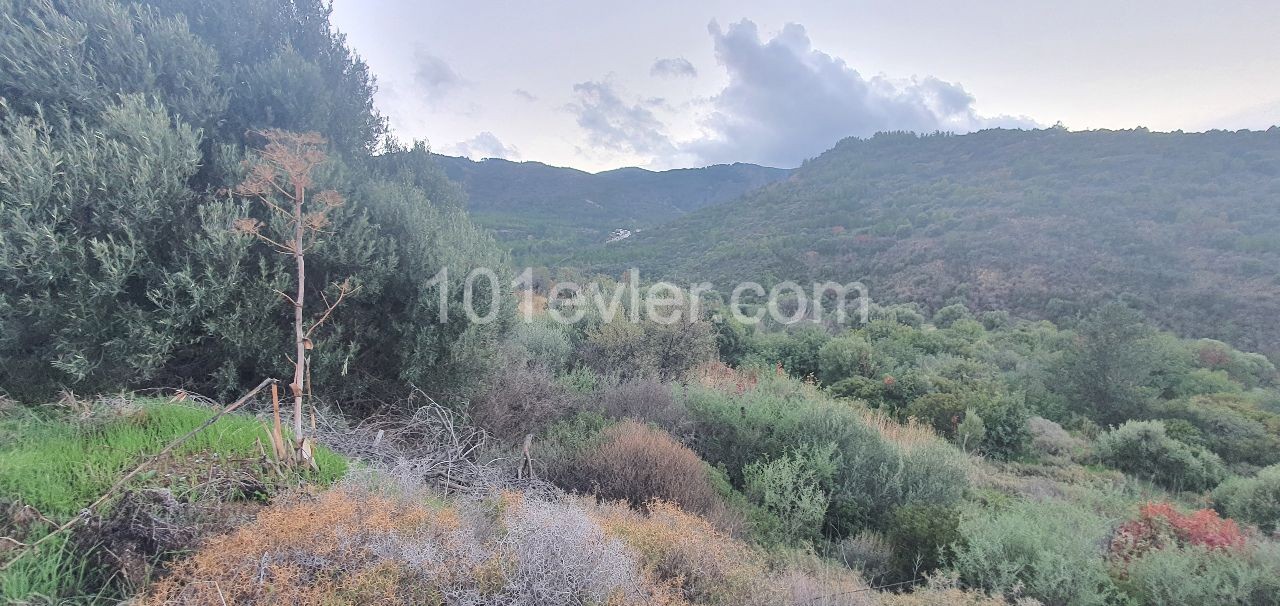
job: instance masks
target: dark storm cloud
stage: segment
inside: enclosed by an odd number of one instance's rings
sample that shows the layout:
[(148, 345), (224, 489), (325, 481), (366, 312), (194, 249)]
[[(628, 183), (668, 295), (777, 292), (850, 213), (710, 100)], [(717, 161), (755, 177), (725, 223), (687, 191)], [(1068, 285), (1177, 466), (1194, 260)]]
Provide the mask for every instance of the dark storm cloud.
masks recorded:
[(485, 131), (468, 140), (457, 143), (452, 146), (452, 152), (458, 155), (478, 160), (486, 158), (499, 158), (511, 160), (519, 158), (519, 153), (516, 148), (506, 145), (491, 132)]
[(588, 81), (573, 85), (575, 99), (567, 108), (575, 115), (577, 123), (586, 133), (589, 145), (596, 148), (619, 152), (630, 152), (644, 155), (665, 156), (675, 151), (665, 131), (664, 125), (644, 103), (632, 103), (624, 100), (609, 82)]
[(665, 58), (656, 60), (652, 66), (650, 72), (651, 75), (671, 78), (682, 77), (697, 77), (697, 70), (688, 60), (682, 57), (676, 57), (674, 58)]
[(459, 74), (445, 61), (439, 57), (420, 51), (414, 55), (414, 65), (413, 78), (415, 83), (429, 101), (438, 101), (457, 89), (466, 84), (466, 80)]
[(1032, 127), (1031, 120), (1003, 117), (991, 119), (979, 116), (973, 108), (974, 98), (958, 84), (946, 82), (933, 77), (896, 81), (881, 76), (865, 77), (841, 60), (813, 48), (803, 25), (787, 24), (776, 37), (763, 42), (754, 23), (745, 19), (723, 30), (714, 20), (709, 26), (718, 60), (728, 73), (730, 84), (712, 99), (712, 112), (704, 124), (710, 136), (684, 145), (686, 150), (708, 162), (747, 161), (779, 166), (793, 166), (831, 147), (839, 139), (850, 136), (868, 136), (880, 131), (892, 130), (965, 132), (993, 126)]

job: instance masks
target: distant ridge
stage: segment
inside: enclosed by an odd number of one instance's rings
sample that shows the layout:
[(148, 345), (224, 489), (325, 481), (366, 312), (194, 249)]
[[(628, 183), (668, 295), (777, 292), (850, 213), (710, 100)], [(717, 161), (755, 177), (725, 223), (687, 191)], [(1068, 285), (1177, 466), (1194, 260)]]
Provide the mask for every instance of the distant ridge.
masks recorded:
[(657, 171), (628, 167), (593, 174), (572, 168), (553, 167), (539, 162), (516, 162), (499, 159), (474, 160), (434, 154), (434, 158), (450, 179), (460, 184), (468, 196), (468, 208), (477, 223), (494, 229), (499, 238), (510, 246), (518, 264), (549, 264), (584, 247), (605, 242), (615, 229), (640, 230), (655, 226), (702, 208), (738, 198), (745, 193), (787, 177), (791, 171), (748, 164), (717, 165), (700, 168)]
[(1119, 297), (1144, 311), (1154, 320), (1185, 335), (1218, 338), (1277, 357), (1280, 346), (1280, 127), (1263, 132), (1156, 133), (1145, 130), (1071, 132), (1061, 129), (1027, 131), (991, 130), (964, 135), (881, 134), (869, 139), (848, 139), (794, 171), (788, 181), (746, 194), (742, 199), (700, 210), (617, 243), (579, 255), (568, 263), (607, 272), (636, 265), (649, 275), (729, 284), (741, 280), (862, 280), (881, 301), (914, 301), (932, 309), (960, 299), (977, 309), (1005, 309), (1034, 317), (1069, 319), (1102, 301)]

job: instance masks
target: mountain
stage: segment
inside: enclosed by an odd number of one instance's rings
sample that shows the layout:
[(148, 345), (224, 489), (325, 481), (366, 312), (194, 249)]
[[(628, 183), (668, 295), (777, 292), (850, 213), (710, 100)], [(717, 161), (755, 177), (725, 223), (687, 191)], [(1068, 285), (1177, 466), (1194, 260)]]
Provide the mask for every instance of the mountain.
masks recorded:
[(1069, 319), (1108, 299), (1123, 298), (1160, 324), (1186, 335), (1218, 338), (1276, 356), (1280, 348), (1280, 127), (1263, 132), (1154, 133), (1146, 130), (1071, 132), (1061, 129), (1026, 131), (990, 130), (960, 136), (889, 133), (866, 139), (848, 139), (796, 170), (788, 180), (749, 193), (739, 200), (702, 209), (614, 245), (581, 254), (569, 263), (610, 273), (637, 266), (645, 276), (711, 281), (726, 292), (738, 281), (862, 280), (876, 301), (917, 302), (931, 309), (959, 300), (976, 309), (1006, 309), (1031, 317)]
[(705, 207), (731, 200), (760, 187), (786, 178), (791, 171), (748, 164), (716, 165), (702, 168), (653, 171), (637, 168), (624, 168), (594, 174), (570, 168), (555, 167), (536, 162), (515, 162), (499, 159), (475, 161), (465, 158), (435, 155), (434, 159), (450, 179), (460, 184), (467, 194), (469, 211), (476, 222), (494, 230), (500, 240), (511, 247), (517, 265), (550, 265), (584, 247), (605, 242), (616, 229), (635, 233)]

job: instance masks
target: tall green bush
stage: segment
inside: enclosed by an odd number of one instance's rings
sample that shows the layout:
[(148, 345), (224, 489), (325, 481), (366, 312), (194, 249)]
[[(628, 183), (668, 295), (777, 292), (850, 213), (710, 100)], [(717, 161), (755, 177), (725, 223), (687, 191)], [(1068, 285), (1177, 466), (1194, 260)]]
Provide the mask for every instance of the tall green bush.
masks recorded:
[[(0, 387), (18, 397), (49, 392), (58, 385), (106, 389), (156, 377), (188, 336), (194, 310), (173, 303), (178, 295), (197, 301), (222, 298), (219, 280), (208, 279), (215, 266), (235, 259), (243, 247), (232, 244), (230, 234), (220, 240), (228, 246), (209, 258), (198, 258), (179, 244), (191, 239), (199, 206), (185, 184), (199, 166), (198, 132), (185, 126), (174, 128), (164, 107), (132, 95), (96, 116), (97, 128), (79, 119), (22, 118), (10, 113), (0, 124)], [(218, 209), (208, 209), (208, 215), (225, 214)]]
[(1224, 482), (1214, 491), (1213, 496), (1218, 508), (1225, 516), (1255, 524), (1265, 531), (1271, 532), (1280, 527), (1280, 465), (1272, 465), (1261, 470), (1253, 477), (1233, 477)]
[(1275, 558), (1274, 547), (1267, 546), (1261, 554), (1241, 554), (1190, 546), (1153, 550), (1129, 563), (1126, 569), (1126, 577), (1119, 586), (1138, 603), (1168, 606), (1225, 606), (1245, 604), (1262, 606), (1280, 604), (1280, 561)]
[(1033, 598), (1049, 606), (1081, 606), (1109, 604), (1116, 595), (1114, 584), (1109, 576), (1102, 549), (1109, 531), (1108, 522), (1081, 508), (1063, 503), (1019, 502), (1005, 510), (974, 510), (962, 515), (959, 527), (961, 539), (955, 546), (951, 566), (965, 584), (1012, 598), (1024, 596)]
[(1203, 449), (1188, 445), (1168, 436), (1163, 423), (1156, 421), (1130, 421), (1100, 436), (1095, 446), (1095, 452), (1102, 462), (1130, 474), (1147, 479), (1168, 489), (1196, 491), (1207, 490), (1217, 485), (1227, 474), (1218, 456)]
[(754, 388), (739, 394), (689, 385), (681, 394), (695, 424), (695, 447), (709, 463), (724, 466), (737, 486), (745, 485), (744, 470), (757, 461), (781, 459), (798, 449), (823, 448), (835, 444), (834, 470), (815, 474), (817, 478), (830, 477), (820, 483), (830, 499), (824, 521), (824, 534), (836, 539), (855, 534), (859, 529), (883, 527), (893, 509), (909, 503), (952, 504), (958, 502), (967, 484), (965, 455), (942, 442), (901, 446), (886, 439), (852, 408), (803, 387), (797, 380), (763, 374)]

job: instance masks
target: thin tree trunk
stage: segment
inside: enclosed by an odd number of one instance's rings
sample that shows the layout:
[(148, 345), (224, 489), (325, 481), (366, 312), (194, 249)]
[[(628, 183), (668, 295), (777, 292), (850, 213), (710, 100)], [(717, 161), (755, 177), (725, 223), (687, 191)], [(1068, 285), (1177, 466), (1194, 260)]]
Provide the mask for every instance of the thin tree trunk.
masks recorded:
[(305, 263), (303, 245), (304, 234), (303, 209), (305, 190), (301, 185), (295, 184), (294, 209), (294, 240), (293, 244), (297, 275), (297, 292), (294, 300), (295, 356), (295, 365), (293, 382), (290, 386), (294, 397), (294, 429), (297, 455), (301, 460), (303, 443), (303, 387), (306, 358), (305, 335), (303, 325), (305, 282)]

